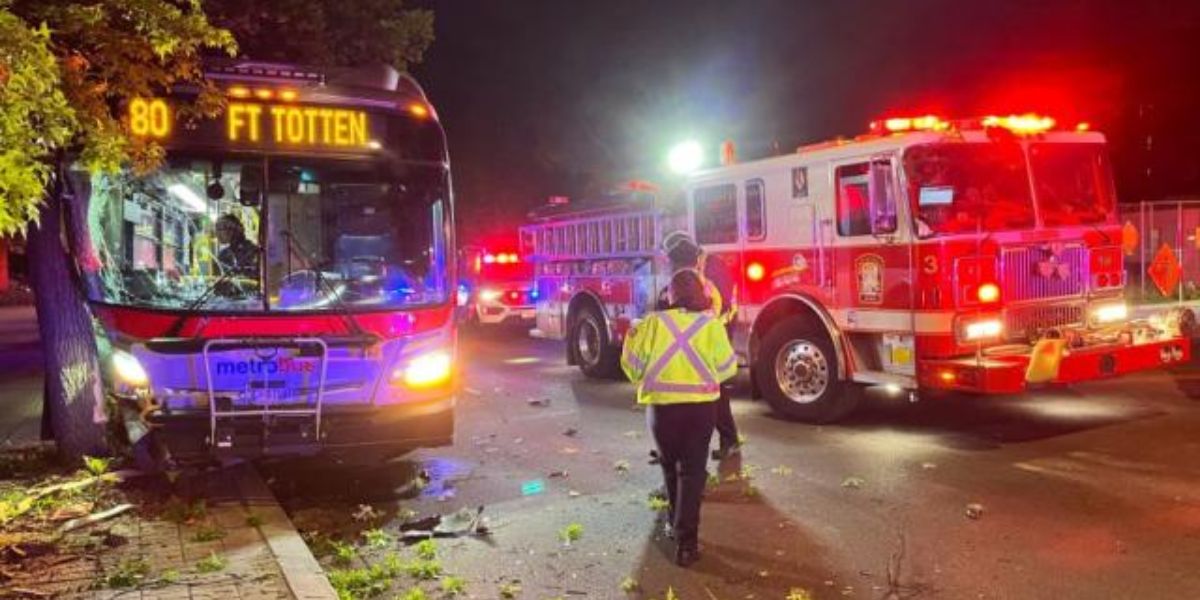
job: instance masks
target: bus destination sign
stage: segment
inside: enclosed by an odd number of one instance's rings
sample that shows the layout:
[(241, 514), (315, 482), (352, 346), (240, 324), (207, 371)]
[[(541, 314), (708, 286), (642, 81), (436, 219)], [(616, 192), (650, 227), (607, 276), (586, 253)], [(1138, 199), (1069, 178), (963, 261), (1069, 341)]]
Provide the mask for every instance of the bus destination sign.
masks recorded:
[[(337, 107), (231, 100), (222, 115), (215, 119), (199, 121), (194, 132), (189, 129), (186, 139), (187, 143), (218, 144), (224, 146), (287, 150), (365, 150), (377, 148), (380, 137), (371, 131), (376, 125), (367, 111)], [(130, 101), (128, 108), (128, 125), (132, 135), (170, 143), (177, 135), (174, 108), (162, 98), (137, 98)]]

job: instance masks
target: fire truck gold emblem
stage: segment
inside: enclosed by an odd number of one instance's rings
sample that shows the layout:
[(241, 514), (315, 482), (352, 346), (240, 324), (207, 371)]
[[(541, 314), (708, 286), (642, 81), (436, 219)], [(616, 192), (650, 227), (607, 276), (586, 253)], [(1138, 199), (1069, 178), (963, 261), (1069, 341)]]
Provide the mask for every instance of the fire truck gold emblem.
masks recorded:
[(856, 273), (859, 301), (865, 304), (881, 304), (883, 299), (883, 284), (884, 262), (881, 256), (873, 254), (860, 255), (856, 260)]
[(1062, 254), (1064, 249), (1061, 244), (1051, 244), (1042, 247), (1042, 259), (1036, 262), (1034, 266), (1034, 274), (1046, 279), (1054, 279), (1067, 280), (1071, 275), (1071, 265), (1062, 259)]

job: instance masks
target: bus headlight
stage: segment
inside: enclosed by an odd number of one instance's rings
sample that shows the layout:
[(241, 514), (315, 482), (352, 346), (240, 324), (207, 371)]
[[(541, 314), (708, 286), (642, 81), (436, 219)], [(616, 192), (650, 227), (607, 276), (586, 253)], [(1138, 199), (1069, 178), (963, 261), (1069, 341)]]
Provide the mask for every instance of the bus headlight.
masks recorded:
[(479, 291), (479, 297), (482, 302), (496, 302), (501, 296), (501, 292), (497, 289), (486, 288)]
[(452, 371), (452, 360), (450, 352), (443, 350), (438, 350), (419, 355), (411, 359), (406, 366), (393, 372), (392, 379), (394, 383), (401, 383), (412, 388), (424, 388), (433, 387), (444, 383), (450, 378)]
[(1093, 323), (1098, 324), (1108, 324), (1127, 320), (1128, 316), (1128, 306), (1123, 302), (1116, 302), (1098, 306), (1093, 309), (1091, 315)]
[(110, 357), (113, 381), (116, 394), (124, 396), (132, 396), (149, 387), (149, 381), (148, 374), (137, 358), (132, 354), (123, 350), (115, 350)]
[(998, 338), (1003, 331), (1003, 327), (1002, 322), (997, 318), (971, 321), (964, 324), (961, 330), (961, 336), (964, 341), (980, 341)]

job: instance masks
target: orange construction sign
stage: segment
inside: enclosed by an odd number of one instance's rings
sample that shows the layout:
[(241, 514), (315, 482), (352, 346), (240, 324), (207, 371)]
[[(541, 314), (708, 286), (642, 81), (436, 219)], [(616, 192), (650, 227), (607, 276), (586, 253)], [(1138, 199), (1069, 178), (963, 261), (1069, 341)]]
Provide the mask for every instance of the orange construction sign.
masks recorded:
[(1137, 249), (1140, 241), (1138, 229), (1132, 222), (1127, 220), (1122, 229), (1121, 244), (1125, 255), (1132, 256)]
[(1172, 248), (1164, 242), (1159, 248), (1148, 268), (1148, 274), (1160, 292), (1165, 296), (1172, 296), (1181, 278), (1181, 266)]

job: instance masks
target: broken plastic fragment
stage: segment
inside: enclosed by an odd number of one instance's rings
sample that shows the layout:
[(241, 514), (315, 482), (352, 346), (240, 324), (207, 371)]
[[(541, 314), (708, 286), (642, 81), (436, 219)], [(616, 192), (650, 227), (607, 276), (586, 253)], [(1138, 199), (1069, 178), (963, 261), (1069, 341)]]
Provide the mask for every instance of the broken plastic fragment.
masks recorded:
[(971, 519), (979, 519), (982, 515), (984, 511), (983, 505), (979, 503), (968, 503), (965, 508), (965, 516)]
[(861, 478), (857, 477), (848, 477), (842, 481), (841, 485), (843, 488), (856, 489), (861, 488), (865, 484), (865, 480)]
[(537, 495), (543, 493), (545, 490), (544, 480), (538, 479), (523, 482), (521, 486), (522, 495), (524, 496)]

